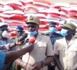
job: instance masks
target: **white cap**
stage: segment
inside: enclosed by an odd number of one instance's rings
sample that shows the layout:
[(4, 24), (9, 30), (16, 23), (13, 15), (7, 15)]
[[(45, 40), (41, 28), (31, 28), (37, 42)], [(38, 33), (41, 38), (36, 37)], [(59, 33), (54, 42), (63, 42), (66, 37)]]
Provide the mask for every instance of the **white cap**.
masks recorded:
[(0, 27), (4, 26), (4, 25), (8, 26), (8, 24), (6, 23), (0, 22)]

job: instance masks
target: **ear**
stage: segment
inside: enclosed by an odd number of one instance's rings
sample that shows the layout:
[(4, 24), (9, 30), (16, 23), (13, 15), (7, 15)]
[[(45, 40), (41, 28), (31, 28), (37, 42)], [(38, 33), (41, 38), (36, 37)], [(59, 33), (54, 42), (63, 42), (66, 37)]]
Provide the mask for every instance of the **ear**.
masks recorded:
[(39, 24), (38, 27), (39, 29)]

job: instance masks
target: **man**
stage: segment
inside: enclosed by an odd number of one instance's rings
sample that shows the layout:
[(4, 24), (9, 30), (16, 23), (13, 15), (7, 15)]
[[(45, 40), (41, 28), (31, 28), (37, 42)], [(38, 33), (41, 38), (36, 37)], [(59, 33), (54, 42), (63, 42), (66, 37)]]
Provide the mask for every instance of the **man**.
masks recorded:
[[(58, 70), (59, 69), (59, 70), (74, 70), (73, 68), (77, 64), (77, 59), (76, 58), (77, 57), (77, 47), (76, 46), (77, 45), (77, 39), (74, 36), (75, 35), (76, 26), (74, 25), (75, 23), (73, 24), (73, 22), (68, 23), (64, 24), (63, 29), (61, 30), (61, 35), (66, 36), (58, 40), (56, 40), (56, 42), (54, 46), (54, 52), (55, 52), (55, 60), (58, 68), (59, 68), (55, 70)], [(76, 70), (76, 69), (75, 70)]]
[(24, 31), (23, 27), (19, 26), (16, 27), (16, 32), (17, 38), (21, 36), (24, 32)]
[[(19, 26), (17, 26), (16, 31), (16, 35), (17, 35), (15, 39), (16, 40), (17, 38), (17, 40), (25, 33), (23, 27)], [(24, 44), (25, 39), (24, 37), (24, 41), (23, 39), (21, 46), (20, 44), (16, 49), (21, 49), (23, 44)]]
[[(48, 36), (50, 37), (52, 45), (53, 50), (54, 49), (54, 45), (57, 39), (61, 38), (63, 36), (61, 34), (57, 33), (56, 28), (56, 24), (57, 26), (56, 22), (52, 21), (51, 21), (49, 25), (49, 32)], [(56, 64), (52, 63), (48, 65), (48, 70), (55, 70), (55, 65)]]
[[(14, 50), (15, 48), (12, 47), (12, 49), (10, 48), (9, 50), (9, 45), (14, 42), (12, 39), (7, 38), (8, 34), (8, 24), (6, 23), (0, 23), (0, 50), (6, 51), (10, 50)], [(10, 70), (11, 68), (11, 66), (12, 62), (9, 63), (4, 65), (4, 69), (2, 70), (9, 69)], [(5, 46), (6, 46), (6, 47), (5, 48)]]
[[(17, 40), (25, 33), (23, 27), (19, 26), (17, 26), (16, 29), (16, 35), (17, 35), (15, 39), (16, 40)], [(16, 59), (14, 63), (13, 64), (13, 70), (20, 70), (22, 68), (18, 65), (19, 61), (20, 63), (22, 58), (23, 57)], [(22, 49), (25, 41), (25, 37), (24, 39), (21, 43), (21, 44), (16, 46), (16, 50), (18, 50)]]
[(34, 44), (30, 44), (32, 45), (25, 46), (27, 47), (21, 50), (13, 51), (8, 51), (6, 52), (0, 51), (0, 70), (3, 70), (4, 63), (8, 63), (12, 61), (12, 62), (19, 57), (23, 55), (27, 52), (31, 52), (34, 47)]
[[(51, 42), (49, 38), (50, 37), (44, 36), (38, 32), (38, 28), (39, 28), (40, 21), (37, 17), (31, 16), (27, 18), (28, 32), (28, 39), (26, 39), (26, 41), (24, 42), (26, 42), (24, 46), (23, 47), (26, 45), (30, 44), (28, 40), (30, 37), (34, 36), (36, 39), (34, 44), (36, 45), (34, 45), (35, 47), (32, 51), (31, 53), (28, 53), (23, 56), (21, 62), (20, 60), (17, 64), (21, 66), (23, 69), (21, 69), (21, 70), (25, 69), (23, 70), (33, 70), (31, 69), (36, 70), (34, 69), (39, 70), (42, 68), (43, 70), (47, 70), (47, 66), (45, 65), (48, 65), (52, 60), (53, 62), (53, 58), (52, 58), (54, 54), (51, 46), (52, 46)], [(32, 39), (31, 41), (33, 41)]]
[[(6, 23), (0, 23), (0, 50), (7, 50), (5, 51), (9, 50), (13, 50), (14, 48), (13, 49), (9, 49), (9, 44), (15, 42), (11, 39), (7, 38), (8, 34), (8, 24)], [(5, 45), (6, 47), (4, 47)], [(6, 46), (6, 45), (7, 45), (8, 46)]]
[[(49, 37), (47, 36), (45, 36), (38, 32), (40, 21), (37, 17), (33, 16), (29, 16), (27, 19), (27, 24), (28, 30), (27, 28), (28, 32), (28, 37), (34, 36), (36, 38), (35, 43), (35, 45), (33, 46), (35, 46), (31, 53), (29, 53), (25, 54), (22, 58), (22, 61), (26, 63), (24, 64), (25, 66), (26, 67), (21, 70), (47, 70), (47, 65), (53, 61), (54, 52), (53, 51), (51, 42)], [(26, 45), (28, 44), (30, 43), (26, 43)]]
[(54, 50), (54, 44), (56, 40), (62, 37), (62, 35), (58, 33), (57, 34), (56, 27), (57, 23), (53, 21), (51, 21), (49, 25), (49, 36), (51, 40), (53, 47)]

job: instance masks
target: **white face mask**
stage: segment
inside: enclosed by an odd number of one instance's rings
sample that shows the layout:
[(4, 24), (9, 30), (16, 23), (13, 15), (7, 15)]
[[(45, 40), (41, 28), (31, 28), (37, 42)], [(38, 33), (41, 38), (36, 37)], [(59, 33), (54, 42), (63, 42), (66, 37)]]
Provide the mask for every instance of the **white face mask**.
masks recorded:
[(2, 33), (2, 35), (5, 39), (8, 35), (8, 33), (5, 29)]

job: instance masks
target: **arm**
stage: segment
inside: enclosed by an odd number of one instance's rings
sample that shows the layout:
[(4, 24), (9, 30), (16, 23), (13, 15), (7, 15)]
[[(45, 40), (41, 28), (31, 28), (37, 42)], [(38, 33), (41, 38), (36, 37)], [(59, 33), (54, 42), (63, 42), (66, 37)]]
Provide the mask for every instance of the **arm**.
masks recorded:
[(10, 49), (16, 46), (17, 45), (14, 41), (14, 43), (9, 44), (9, 49)]
[(41, 61), (43, 62), (43, 66), (46, 66), (52, 62), (54, 62), (54, 60), (53, 56), (51, 56), (47, 57), (45, 60)]
[(16, 43), (10, 43), (12, 44), (0, 45), (0, 50), (7, 51), (16, 46)]
[(48, 40), (46, 51), (46, 56), (47, 56), (45, 60), (43, 62), (45, 66), (51, 63), (52, 61), (54, 64), (54, 51), (52, 47), (52, 44), (50, 38), (48, 38), (47, 42)]
[(63, 70), (63, 68), (59, 60), (59, 55), (56, 55), (55, 53), (55, 58), (54, 56), (55, 62), (59, 70)]
[(58, 47), (59, 49), (59, 44), (56, 40), (56, 42), (54, 46), (54, 55), (55, 53), (54, 57), (55, 63), (59, 70), (63, 70), (63, 68), (60, 62), (59, 57), (59, 52)]
[[(26, 48), (19, 50), (14, 51), (10, 51), (6, 52), (6, 58), (5, 63), (7, 63), (11, 61), (13, 61), (23, 55), (28, 52), (31, 52), (33, 50), (34, 46), (34, 44), (30, 44), (29, 46), (26, 46)], [(10, 58), (11, 58), (11, 59), (10, 60)]]

